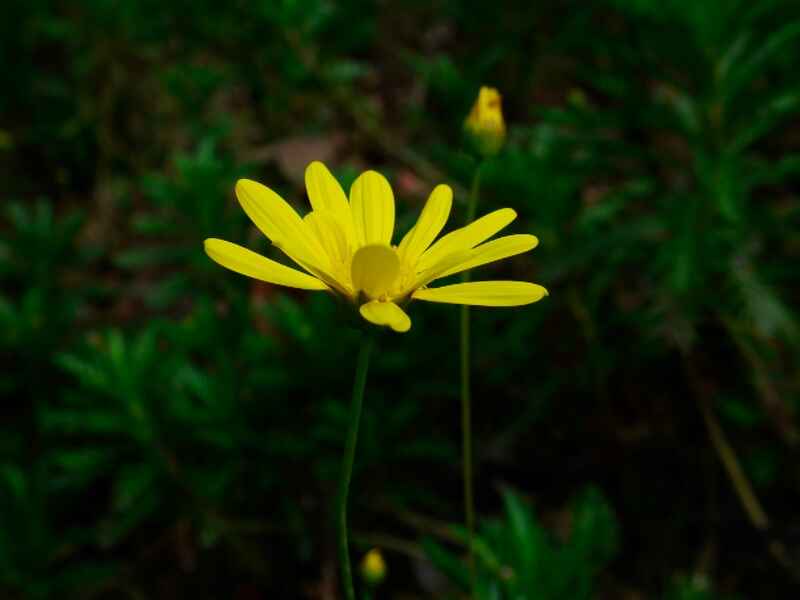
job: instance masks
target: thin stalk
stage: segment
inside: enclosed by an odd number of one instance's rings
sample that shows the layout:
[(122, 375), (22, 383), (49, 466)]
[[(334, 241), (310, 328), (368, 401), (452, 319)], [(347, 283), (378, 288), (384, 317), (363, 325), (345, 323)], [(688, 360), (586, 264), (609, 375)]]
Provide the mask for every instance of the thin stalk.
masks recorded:
[[(476, 598), (477, 588), (474, 548), (475, 515), (472, 464), (471, 399), (470, 363), (470, 317), (468, 305), (462, 305), (461, 310), (460, 335), (461, 404), (462, 455), (464, 509), (467, 529), (468, 561), (470, 576), (470, 586), (472, 599)], [(480, 189), (481, 168), (484, 163), (479, 163), (474, 173), (467, 209), (467, 223), (473, 222), (475, 216)], [(466, 282), (470, 281), (470, 271), (465, 271), (462, 276), (462, 281)]]
[(371, 352), (374, 344), (374, 338), (368, 334), (363, 340), (358, 355), (352, 397), (350, 419), (342, 465), (338, 502), (339, 555), (342, 581), (346, 600), (355, 600), (349, 551), (347, 523), (347, 503), (357, 440), (365, 387)]
[(711, 442), (717, 454), (750, 522), (759, 531), (768, 535), (767, 548), (779, 564), (786, 568), (795, 580), (798, 579), (796, 566), (783, 543), (770, 534), (771, 522), (744, 470), (733, 447), (728, 440), (710, 404), (708, 392), (704, 391), (700, 377), (688, 354), (684, 354), (684, 364), (690, 384), (698, 402)]

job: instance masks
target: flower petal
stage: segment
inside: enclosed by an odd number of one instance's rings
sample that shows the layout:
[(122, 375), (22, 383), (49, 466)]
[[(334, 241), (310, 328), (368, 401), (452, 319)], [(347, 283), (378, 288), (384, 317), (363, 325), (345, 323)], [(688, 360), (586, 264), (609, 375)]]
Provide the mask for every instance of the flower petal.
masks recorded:
[(462, 228), (453, 231), (444, 236), (431, 246), (427, 251), (422, 254), (418, 263), (418, 272), (428, 268), (447, 254), (459, 250), (470, 249), (491, 237), (504, 228), (516, 218), (516, 212), (508, 207), (491, 212)]
[(526, 252), (538, 246), (538, 240), (535, 236), (527, 234), (516, 234), (499, 238), (480, 245), (471, 250), (467, 259), (463, 262), (437, 276), (436, 279), (442, 278), (460, 272)]
[(360, 247), (353, 256), (351, 267), (351, 277), (353, 285), (356, 291), (363, 291), (371, 298), (376, 298), (388, 292), (396, 280), (400, 266), (399, 259), (395, 250), (387, 245), (379, 244), (372, 244)]
[(305, 173), (305, 185), (313, 210), (327, 210), (339, 215), (349, 214), (349, 207), (345, 193), (338, 182), (323, 163), (314, 160), (307, 167)]
[(346, 264), (350, 257), (347, 239), (341, 223), (331, 211), (316, 209), (305, 215), (304, 220), (324, 249), (330, 260), (332, 265)]
[(392, 302), (382, 302), (377, 300), (373, 300), (360, 306), (360, 314), (367, 320), (374, 324), (382, 326), (388, 326), (397, 332), (407, 332), (411, 326), (411, 321), (407, 314), (396, 304)]
[(350, 206), (356, 242), (360, 246), (368, 244), (390, 244), (394, 227), (395, 211), (394, 197), (391, 187), (385, 177), (374, 171), (366, 171), (359, 176), (352, 185), (350, 192)]
[(442, 274), (453, 268), (454, 268), (468, 260), (471, 255), (469, 250), (460, 250), (445, 255), (432, 266), (418, 274), (411, 284), (405, 292), (406, 293), (416, 290), (443, 276)]
[(324, 164), (316, 160), (309, 164), (305, 172), (305, 183), (310, 202), (314, 211), (327, 211), (333, 214), (340, 222), (348, 241), (353, 242), (353, 231), (350, 207), (346, 196), (341, 186)]
[(398, 247), (401, 262), (414, 265), (422, 254), (426, 250), (442, 230), (449, 216), (452, 205), (452, 189), (446, 185), (438, 185), (432, 192), (424, 207), (416, 224), (405, 236)]
[(519, 281), (481, 281), (477, 282), (461, 283), (435, 288), (419, 289), (413, 293), (413, 298), (434, 302), (488, 306), (518, 306), (535, 302), (549, 294), (545, 288), (537, 284)]
[(328, 286), (317, 278), (311, 276), (276, 262), (241, 246), (224, 240), (211, 238), (205, 240), (204, 247), (207, 254), (211, 259), (226, 268), (246, 276), (270, 283), (291, 287), (310, 290), (327, 290)]
[(259, 183), (251, 180), (241, 179), (236, 184), (236, 195), (245, 212), (260, 230), (279, 248), (291, 258), (306, 268), (307, 265), (323, 270), (328, 270), (330, 266), (327, 256), (320, 244), (309, 230), (307, 225), (292, 207), (276, 193)]

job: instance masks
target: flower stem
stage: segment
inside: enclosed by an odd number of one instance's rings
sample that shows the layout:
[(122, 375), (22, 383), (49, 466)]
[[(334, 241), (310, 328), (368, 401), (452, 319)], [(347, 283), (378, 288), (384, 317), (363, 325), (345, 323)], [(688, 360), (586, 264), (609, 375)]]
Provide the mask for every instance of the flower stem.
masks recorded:
[[(475, 514), (472, 469), (471, 397), (470, 366), (470, 314), (468, 305), (462, 305), (461, 310), (460, 352), (462, 456), (464, 509), (467, 529), (468, 553), (468, 564), (470, 576), (470, 587), (473, 600), (477, 597), (477, 589), (474, 549)], [(473, 222), (475, 216), (480, 189), (481, 168), (484, 163), (479, 163), (474, 174), (467, 209), (467, 223)], [(470, 280), (470, 271), (465, 271), (462, 276), (462, 280), (466, 282)]]
[(350, 420), (343, 459), (338, 501), (339, 552), (342, 582), (344, 588), (346, 600), (355, 600), (348, 543), (347, 514), (347, 502), (357, 440), (364, 393), (370, 357), (374, 342), (372, 335), (367, 334), (362, 341), (357, 360), (352, 398)]

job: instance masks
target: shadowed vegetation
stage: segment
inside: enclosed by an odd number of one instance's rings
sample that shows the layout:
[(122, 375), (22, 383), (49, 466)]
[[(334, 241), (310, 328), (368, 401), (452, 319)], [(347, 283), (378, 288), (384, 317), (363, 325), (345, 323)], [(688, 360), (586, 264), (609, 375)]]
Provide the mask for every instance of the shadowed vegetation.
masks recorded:
[[(509, 205), (519, 213), (513, 232), (538, 235), (538, 250), (479, 270), (489, 278), (543, 283), (551, 297), (528, 308), (471, 312), (478, 587), (481, 600), (588, 598), (698, 600), (794, 597), (800, 568), (797, 408), (800, 401), (800, 202), (800, 4), (787, 0), (618, 0), (485, 3), (471, 0), (193, 2), (32, 0), (8, 4), (0, 23), (0, 595), (4, 598), (337, 598), (338, 592), (334, 506), (358, 336), (348, 315), (325, 293), (296, 293), (225, 272), (202, 252), (205, 237), (228, 238), (282, 261), (238, 207), (232, 189), (240, 176), (260, 180), (306, 211), (303, 171), (311, 160), (324, 160), (346, 188), (365, 167), (384, 172), (395, 189), (400, 236), (410, 227), (434, 184), (449, 183), (456, 192), (449, 230), (463, 223), (475, 160), (466, 150), (461, 127), (481, 84), (500, 89), (509, 133), (504, 149), (485, 164), (478, 215)], [(389, 571), (375, 598), (465, 598), (468, 588), (459, 460), (458, 312), (418, 301), (409, 334), (383, 333), (371, 367), (350, 501), (354, 563), (372, 547), (381, 547)]]

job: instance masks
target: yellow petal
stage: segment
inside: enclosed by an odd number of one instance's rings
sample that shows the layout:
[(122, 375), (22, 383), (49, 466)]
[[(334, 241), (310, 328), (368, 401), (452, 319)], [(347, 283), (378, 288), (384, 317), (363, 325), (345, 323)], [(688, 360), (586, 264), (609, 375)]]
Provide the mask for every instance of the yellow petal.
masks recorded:
[(549, 294), (543, 286), (527, 282), (517, 281), (481, 281), (477, 282), (461, 283), (435, 288), (419, 289), (413, 293), (413, 298), (425, 301), (459, 304), (464, 304), (484, 306), (516, 306), (534, 303)]
[(395, 213), (394, 196), (391, 188), (385, 177), (374, 171), (366, 171), (359, 176), (352, 185), (350, 192), (350, 206), (356, 242), (360, 246), (368, 244), (390, 244), (394, 226)]
[(442, 274), (453, 268), (454, 268), (468, 260), (471, 255), (471, 250), (459, 250), (446, 255), (429, 268), (417, 275), (413, 282), (405, 292), (407, 293), (420, 288), (437, 279), (443, 276)]
[(535, 236), (527, 234), (516, 234), (502, 237), (480, 245), (471, 250), (467, 259), (462, 263), (444, 272), (435, 278), (440, 278), (523, 253), (535, 248), (538, 244), (538, 240)]
[(271, 260), (239, 245), (224, 240), (211, 238), (205, 240), (204, 247), (207, 254), (211, 259), (224, 267), (241, 274), (263, 281), (280, 285), (310, 290), (324, 290), (328, 289), (325, 283), (316, 278)]
[(251, 180), (241, 179), (236, 184), (236, 195), (245, 212), (260, 230), (279, 248), (291, 258), (303, 266), (307, 265), (327, 271), (330, 265), (324, 250), (295, 210), (276, 193), (259, 183)]
[(332, 213), (339, 221), (348, 241), (352, 242), (353, 238), (352, 217), (347, 198), (341, 186), (324, 164), (317, 160), (309, 164), (305, 172), (305, 183), (310, 202), (314, 211), (326, 211)]
[(332, 265), (337, 265), (346, 264), (349, 259), (349, 248), (346, 236), (340, 222), (333, 213), (327, 210), (313, 210), (304, 217), (304, 221), (308, 224), (310, 229), (325, 250), (330, 260)]
[(363, 291), (371, 298), (377, 298), (387, 293), (394, 283), (399, 273), (400, 264), (398, 256), (395, 250), (387, 245), (377, 244), (371, 244), (359, 248), (353, 256), (351, 267), (351, 277), (353, 285), (356, 291)]
[(305, 173), (305, 182), (308, 195), (313, 209), (330, 211), (336, 214), (349, 214), (349, 207), (345, 193), (337, 181), (324, 164), (318, 161), (314, 161), (307, 166)]
[(397, 332), (407, 332), (411, 326), (411, 321), (407, 314), (397, 305), (392, 302), (383, 302), (376, 300), (360, 305), (360, 314), (367, 320), (374, 324), (382, 326), (388, 326)]
[(438, 185), (432, 192), (416, 224), (405, 236), (398, 247), (401, 262), (414, 265), (420, 256), (430, 245), (443, 228), (449, 216), (452, 204), (452, 189), (446, 185)]
[(421, 256), (418, 265), (418, 271), (427, 269), (447, 254), (459, 250), (470, 249), (491, 237), (504, 228), (516, 218), (516, 212), (509, 208), (502, 208), (484, 216), (464, 227), (451, 232), (440, 239)]

